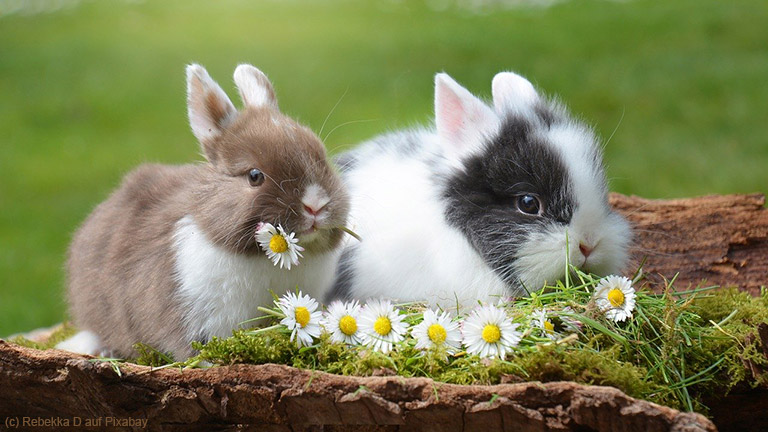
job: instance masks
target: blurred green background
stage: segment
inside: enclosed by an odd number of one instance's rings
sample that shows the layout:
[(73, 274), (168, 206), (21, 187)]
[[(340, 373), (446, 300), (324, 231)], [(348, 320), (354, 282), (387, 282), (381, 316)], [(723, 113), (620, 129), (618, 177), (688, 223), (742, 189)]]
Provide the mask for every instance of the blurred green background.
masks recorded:
[(130, 169), (143, 162), (184, 163), (201, 159), (186, 119), (184, 68), (188, 62), (201, 62), (235, 100), (231, 75), (238, 62), (250, 62), (265, 71), (274, 82), (282, 110), (318, 131), (327, 119), (322, 135), (331, 151), (337, 152), (384, 131), (429, 122), (432, 116), (432, 82), (434, 73), (445, 70), (474, 93), (489, 98), (491, 77), (502, 69), (519, 71), (547, 93), (558, 95), (607, 140), (606, 159), (613, 190), (655, 198), (768, 191), (768, 1), (724, 1), (701, 0), (571, 1), (560, 2), (465, 0), (312, 1), (178, 0), (148, 1), (0, 0), (0, 313), (0, 336), (52, 324), (65, 318), (63, 270), (67, 245), (74, 230)]

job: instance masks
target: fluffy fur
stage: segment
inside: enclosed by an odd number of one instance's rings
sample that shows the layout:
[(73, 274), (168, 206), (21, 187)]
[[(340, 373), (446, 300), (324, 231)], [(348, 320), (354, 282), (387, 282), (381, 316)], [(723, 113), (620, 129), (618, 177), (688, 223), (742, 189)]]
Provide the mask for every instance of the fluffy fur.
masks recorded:
[[(515, 73), (503, 72), (494, 77), (492, 88), (494, 109), (479, 100), (445, 74), (435, 76), (435, 129), (393, 133), (381, 136), (340, 157), (343, 162), (343, 177), (352, 197), (350, 219), (353, 227), (364, 239), (362, 243), (349, 242), (341, 258), (332, 297), (358, 298), (389, 297), (405, 301), (426, 301), (446, 307), (470, 305), (541, 288), (545, 281), (553, 282), (564, 275), (566, 261), (590, 271), (603, 274), (620, 271), (625, 264), (630, 233), (627, 223), (609, 208), (600, 148), (592, 131), (569, 116), (563, 107), (540, 96), (529, 82)], [(536, 197), (541, 204), (539, 214), (528, 214), (517, 208), (517, 200), (524, 195)]]
[[(122, 357), (133, 355), (132, 345), (140, 341), (184, 359), (191, 353), (190, 341), (228, 335), (240, 323), (258, 315), (257, 307), (270, 305), (269, 289), (281, 294), (298, 286), (311, 295), (321, 297), (333, 281), (333, 268), (342, 234), (337, 227), (345, 225), (349, 201), (342, 183), (326, 159), (324, 147), (313, 133), (278, 111), (271, 84), (263, 73), (249, 64), (237, 67), (235, 81), (246, 107), (239, 112), (201, 65), (187, 67), (188, 109), (191, 128), (198, 139), (208, 163), (181, 166), (143, 165), (127, 176), (119, 188), (92, 213), (74, 237), (68, 256), (68, 295), (72, 318), (77, 326), (99, 338), (81, 337), (89, 353), (106, 352)], [(262, 221), (281, 225), (288, 231), (296, 232), (305, 250), (305, 259), (290, 272), (273, 266), (255, 241), (256, 226)], [(251, 183), (248, 173), (254, 168), (264, 173), (264, 181)]]

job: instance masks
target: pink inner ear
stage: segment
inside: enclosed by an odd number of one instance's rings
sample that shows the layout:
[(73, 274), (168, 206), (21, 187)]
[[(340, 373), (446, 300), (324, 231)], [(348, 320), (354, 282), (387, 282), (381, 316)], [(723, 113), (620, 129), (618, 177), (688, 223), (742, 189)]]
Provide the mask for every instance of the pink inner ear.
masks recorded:
[(460, 142), (465, 121), (467, 114), (461, 100), (456, 93), (444, 86), (439, 86), (438, 91), (436, 117), (437, 130), (439, 135), (453, 143)]

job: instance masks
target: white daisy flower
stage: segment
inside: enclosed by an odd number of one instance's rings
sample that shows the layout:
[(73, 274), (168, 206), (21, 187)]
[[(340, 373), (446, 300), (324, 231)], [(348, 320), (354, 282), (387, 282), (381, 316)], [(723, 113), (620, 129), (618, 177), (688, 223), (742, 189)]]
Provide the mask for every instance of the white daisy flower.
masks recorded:
[(548, 315), (547, 311), (544, 309), (536, 309), (531, 315), (531, 325), (534, 327), (539, 329), (544, 336), (552, 340), (558, 339), (558, 335), (555, 329), (555, 325), (552, 321)]
[(361, 342), (377, 351), (384, 353), (388, 353), (392, 348), (394, 343), (402, 341), (405, 337), (406, 329), (402, 321), (403, 317), (393, 306), (389, 300), (370, 300), (362, 310), (359, 322)]
[(440, 314), (428, 308), (424, 313), (422, 322), (412, 328), (412, 334), (416, 341), (416, 349), (430, 349), (440, 347), (445, 348), (446, 352), (452, 354), (459, 350), (461, 343), (461, 335), (458, 323), (454, 322), (448, 313), (444, 311)]
[(345, 343), (351, 345), (357, 345), (361, 343), (359, 328), (358, 324), (361, 310), (360, 304), (356, 300), (349, 302), (334, 301), (329, 305), (322, 324), (325, 329), (329, 332), (331, 341), (341, 343)]
[(605, 313), (606, 317), (616, 322), (621, 322), (632, 316), (632, 312), (635, 306), (635, 291), (630, 280), (625, 277), (612, 275), (602, 279), (596, 287), (593, 297), (598, 307)]
[(502, 308), (491, 305), (487, 305), (474, 309), (465, 320), (462, 329), (464, 346), (469, 354), (475, 354), (481, 357), (498, 357), (503, 359), (509, 351), (521, 341), (522, 333), (516, 330), (519, 324), (511, 322)]
[(302, 295), (301, 291), (297, 295), (290, 292), (281, 298), (277, 303), (278, 307), (286, 316), (279, 322), (292, 331), (290, 339), (292, 341), (296, 339), (297, 346), (301, 347), (311, 345), (314, 338), (318, 337), (321, 332), (320, 323), (322, 319), (322, 313), (317, 310), (319, 305), (316, 300), (307, 295)]
[(291, 266), (299, 264), (299, 257), (304, 256), (300, 253), (305, 249), (298, 244), (299, 240), (296, 238), (294, 233), (287, 234), (280, 224), (276, 227), (268, 223), (261, 223), (257, 229), (255, 237), (258, 243), (266, 253), (268, 258), (273, 262), (275, 266), (279, 265), (281, 269), (285, 267), (286, 269), (290, 270)]
[[(545, 309), (536, 309), (531, 316), (531, 325), (536, 328), (540, 329), (542, 334), (546, 337), (552, 340), (558, 340), (565, 334), (578, 332), (578, 322), (567, 317), (559, 315), (554, 311), (549, 311)], [(565, 307), (562, 312), (569, 313), (574, 313), (570, 307)]]

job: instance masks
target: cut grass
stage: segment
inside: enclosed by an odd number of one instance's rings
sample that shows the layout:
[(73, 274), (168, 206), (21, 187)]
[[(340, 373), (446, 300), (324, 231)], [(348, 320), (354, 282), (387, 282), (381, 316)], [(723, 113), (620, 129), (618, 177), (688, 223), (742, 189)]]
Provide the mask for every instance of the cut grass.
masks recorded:
[(661, 198), (717, 193), (766, 192), (768, 157), (764, 122), (768, 114), (768, 3), (761, 0), (734, 2), (641, 0), (629, 2), (585, 1), (566, 2), (547, 9), (521, 8), (476, 15), (454, 8), (437, 13), (420, 1), (355, 2), (342, 0), (293, 2), (198, 1), (128, 2), (108, 0), (82, 2), (79, 6), (50, 14), (3, 16), (0, 9), (0, 129), (2, 136), (0, 179), (0, 336), (48, 325), (66, 318), (63, 297), (65, 249), (74, 230), (130, 169), (143, 162), (184, 163), (199, 159), (197, 147), (186, 123), (183, 67), (193, 61), (204, 64), (234, 99), (230, 76), (237, 62), (250, 62), (265, 70), (275, 83), (281, 108), (318, 131), (333, 107), (341, 99), (322, 132), (332, 153), (386, 130), (430, 121), (432, 109), (432, 75), (445, 70), (472, 91), (487, 98), (493, 74), (511, 68), (526, 75), (546, 92), (557, 94), (606, 138), (616, 131), (605, 152), (613, 189), (621, 192)]

